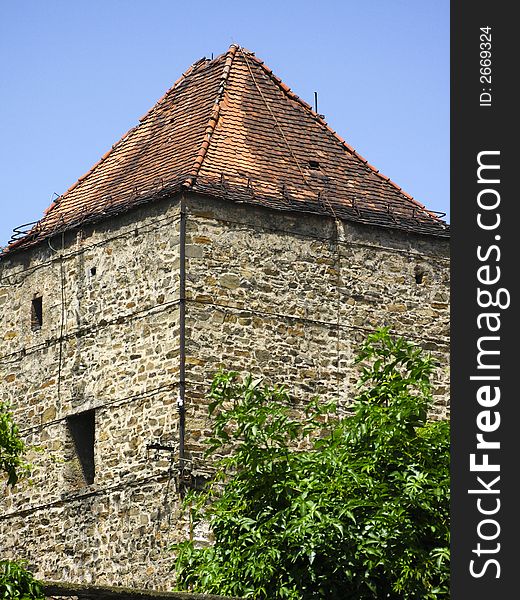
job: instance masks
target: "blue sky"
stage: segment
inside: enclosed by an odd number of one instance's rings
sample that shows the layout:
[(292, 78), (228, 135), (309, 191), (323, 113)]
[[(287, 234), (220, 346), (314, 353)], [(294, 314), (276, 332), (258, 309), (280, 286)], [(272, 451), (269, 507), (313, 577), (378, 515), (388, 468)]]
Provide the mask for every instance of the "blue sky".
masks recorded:
[(365, 158), (430, 209), (445, 212), (449, 222), (449, 0), (375, 0), (246, 2), (198, 0), (194, 2), (167, 0), (13, 0), (0, 2), (0, 109), (2, 117), (0, 152), (0, 247), (6, 244), (14, 227), (40, 218), (55, 194), (61, 194), (84, 173), (156, 102), (188, 66), (203, 56), (220, 55), (233, 41), (255, 52), (297, 94), (312, 105), (318, 91), (318, 109), (334, 129)]

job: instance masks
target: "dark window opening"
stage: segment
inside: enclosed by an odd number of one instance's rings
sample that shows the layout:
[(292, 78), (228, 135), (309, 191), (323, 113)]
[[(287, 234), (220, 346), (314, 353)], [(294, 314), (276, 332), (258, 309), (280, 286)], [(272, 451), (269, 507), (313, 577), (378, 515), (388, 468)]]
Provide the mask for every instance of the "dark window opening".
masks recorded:
[(97, 271), (96, 267), (94, 266), (90, 268), (90, 274), (91, 276), (95, 276)]
[(420, 285), (423, 284), (425, 273), (425, 272), (424, 268), (418, 265), (417, 265), (414, 270), (415, 276), (415, 280), (416, 284)]
[(76, 454), (79, 460), (86, 483), (91, 485), (94, 481), (95, 475), (94, 450), (95, 436), (95, 410), (90, 410), (78, 414), (67, 417), (67, 424), (74, 443)]
[(317, 170), (319, 170), (320, 169), (320, 165), (318, 161), (313, 160), (309, 160), (309, 165), (310, 169)]
[(42, 296), (37, 296), (33, 298), (31, 305), (31, 326), (32, 330), (36, 330), (41, 328), (43, 323), (42, 300)]

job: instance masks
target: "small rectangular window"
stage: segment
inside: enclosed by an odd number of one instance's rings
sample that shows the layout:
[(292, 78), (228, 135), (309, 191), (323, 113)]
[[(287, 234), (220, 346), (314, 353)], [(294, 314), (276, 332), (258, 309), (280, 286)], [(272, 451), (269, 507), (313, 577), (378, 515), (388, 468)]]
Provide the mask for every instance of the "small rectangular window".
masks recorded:
[(86, 483), (90, 485), (94, 482), (95, 474), (94, 449), (95, 439), (95, 410), (91, 410), (69, 416), (66, 419), (68, 427), (74, 442), (75, 450), (81, 466)]
[(35, 296), (32, 301), (31, 306), (31, 330), (37, 330), (41, 328), (43, 323), (42, 300), (42, 296)]

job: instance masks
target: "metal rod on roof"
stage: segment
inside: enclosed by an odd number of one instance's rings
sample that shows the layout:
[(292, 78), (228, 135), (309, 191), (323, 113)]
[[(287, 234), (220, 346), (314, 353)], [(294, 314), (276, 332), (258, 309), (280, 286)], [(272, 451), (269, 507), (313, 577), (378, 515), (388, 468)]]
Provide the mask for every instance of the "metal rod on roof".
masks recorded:
[(318, 94), (316, 90), (314, 93), (314, 100), (315, 108), (315, 112), (318, 113)]

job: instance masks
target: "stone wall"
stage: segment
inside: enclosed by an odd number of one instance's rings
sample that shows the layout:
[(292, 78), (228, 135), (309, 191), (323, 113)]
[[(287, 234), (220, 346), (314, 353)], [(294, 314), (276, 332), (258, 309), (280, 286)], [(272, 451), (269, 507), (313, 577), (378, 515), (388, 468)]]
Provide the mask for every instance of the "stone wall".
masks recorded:
[[(2, 496), (0, 506), (0, 555), (29, 559), (42, 579), (159, 587), (172, 557), (162, 551), (184, 531), (180, 525), (172, 457), (176, 459), (178, 440), (179, 318), (179, 206), (176, 202), (145, 208), (98, 225), (52, 239), (49, 243), (0, 262), (0, 335), (2, 339), (0, 366), (0, 400), (11, 404), (27, 444), (32, 447), (28, 457), (35, 468), (30, 483), (22, 483)], [(94, 484), (86, 484), (66, 417), (95, 409)], [(42, 297), (42, 327), (31, 328), (31, 305), (34, 295)], [(174, 448), (174, 453), (147, 450), (147, 445), (158, 442)]]
[(204, 438), (211, 426), (203, 399), (212, 375), (220, 368), (251, 372), (265, 376), (269, 381), (286, 384), (296, 404), (317, 395), (325, 399), (338, 398), (343, 409), (352, 401), (357, 374), (352, 364), (359, 346), (369, 332), (380, 326), (386, 325), (432, 352), (439, 366), (434, 378), (435, 400), (431, 418), (446, 418), (449, 413), (449, 241), (328, 220), (317, 216), (276, 212), (250, 206), (229, 205), (198, 197), (190, 200), (187, 224), (186, 342), (188, 406), (191, 425), (187, 431), (188, 445), (195, 459), (202, 456)]
[[(0, 400), (10, 402), (31, 451), (30, 458), (35, 466), (32, 485), (22, 484), (6, 494), (0, 506), (0, 544), (6, 557), (27, 557), (44, 579), (168, 589), (169, 544), (188, 535), (188, 525), (180, 512), (175, 480), (178, 443), (180, 276), (180, 216), (178, 199), (143, 208), (66, 235), (0, 262)], [(351, 401), (356, 374), (352, 364), (358, 345), (372, 329), (385, 324), (432, 351), (440, 366), (435, 378), (436, 400), (432, 418), (448, 417), (449, 317), (449, 252), (448, 241), (335, 221), (309, 214), (291, 214), (190, 195), (187, 200), (186, 249), (186, 455), (197, 472), (205, 472), (204, 439), (211, 430), (205, 397), (212, 376), (220, 367), (264, 375), (271, 382), (286, 383), (296, 405), (314, 396), (340, 398), (343, 412)], [(96, 437), (94, 448), (95, 478), (93, 484), (86, 483), (66, 418), (94, 409)], [(31, 326), (31, 304), (34, 297), (42, 297), (42, 327)], [(173, 451), (149, 451), (147, 445), (159, 442)]]

